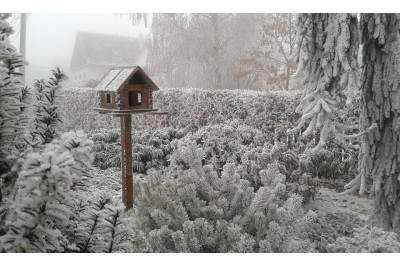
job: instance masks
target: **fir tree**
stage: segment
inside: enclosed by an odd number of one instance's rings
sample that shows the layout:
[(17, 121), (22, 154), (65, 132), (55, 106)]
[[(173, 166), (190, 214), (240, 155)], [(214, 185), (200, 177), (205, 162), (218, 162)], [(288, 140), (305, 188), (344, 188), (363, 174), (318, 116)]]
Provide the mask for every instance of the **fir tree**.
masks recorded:
[(376, 196), (376, 206), (374, 220), (383, 223), (384, 227), (400, 228), (400, 182), (399, 178), (400, 172), (399, 150), (400, 134), (400, 79), (399, 64), (395, 57), (399, 47), (395, 45), (399, 40), (400, 14), (361, 14), (362, 46), (362, 59), (363, 65), (361, 85), (361, 115), (360, 122), (364, 130), (376, 126), (373, 130), (364, 135), (359, 161), (359, 175), (347, 188), (359, 189), (359, 193), (365, 193), (367, 180), (372, 178), (372, 194)]
[(298, 51), (297, 55), (298, 69), (298, 73), (304, 72), (304, 78), (303, 82), (305, 87), (300, 103), (295, 111), (303, 114), (299, 123), (291, 132), (297, 132), (306, 127), (302, 137), (307, 137), (317, 130), (321, 130), (320, 139), (316, 149), (324, 147), (328, 137), (334, 135), (342, 139), (344, 130), (342, 125), (334, 119), (343, 111), (343, 107), (346, 99), (345, 90), (352, 82), (357, 82), (358, 74), (357, 56), (359, 40), (359, 34), (356, 14), (300, 14), (297, 19), (298, 39)]
[[(361, 195), (367, 191), (367, 180), (372, 180), (371, 194), (376, 196), (375, 214), (372, 219), (385, 227), (396, 228), (400, 227), (400, 200), (398, 147), (399, 131), (398, 114), (400, 77), (396, 52), (398, 48), (400, 21), (399, 14), (361, 14), (362, 61), (361, 88), (361, 112), (360, 123), (362, 132), (356, 136), (362, 136), (362, 144), (359, 159), (358, 176), (345, 186), (346, 192), (353, 192), (358, 190)], [(326, 135), (330, 132), (341, 138), (340, 129), (343, 133), (345, 129), (336, 127), (330, 114), (343, 103), (343, 90), (349, 80), (349, 73), (353, 73), (356, 66), (356, 52), (358, 48), (358, 36), (355, 16), (344, 14), (303, 14), (299, 16), (299, 25), (300, 41), (306, 40), (298, 46), (301, 50), (299, 70), (305, 68), (307, 76), (306, 83), (307, 87), (298, 109), (303, 115), (300, 123), (296, 129), (300, 129), (306, 122), (312, 120), (304, 134), (308, 135), (315, 129), (322, 128), (320, 145), (324, 143)]]

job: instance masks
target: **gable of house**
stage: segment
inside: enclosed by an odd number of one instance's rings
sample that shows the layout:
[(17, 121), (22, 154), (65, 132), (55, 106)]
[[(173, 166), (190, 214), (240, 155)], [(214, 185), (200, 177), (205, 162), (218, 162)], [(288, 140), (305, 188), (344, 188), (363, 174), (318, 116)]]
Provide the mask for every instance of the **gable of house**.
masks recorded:
[(140, 59), (142, 59), (146, 49), (143, 41), (138, 38), (92, 33), (82, 32), (78, 32), (76, 37), (75, 44), (71, 61), (70, 70), (71, 72), (75, 72), (88, 65), (107, 66), (119, 66), (136, 65)]

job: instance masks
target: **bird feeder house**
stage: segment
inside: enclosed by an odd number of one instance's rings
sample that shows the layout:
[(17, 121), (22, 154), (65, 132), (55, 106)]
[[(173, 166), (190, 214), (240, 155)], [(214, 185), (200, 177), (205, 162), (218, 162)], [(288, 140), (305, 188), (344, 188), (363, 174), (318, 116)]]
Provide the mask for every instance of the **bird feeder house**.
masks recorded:
[(129, 114), (137, 112), (150, 112), (158, 110), (153, 108), (153, 100), (152, 91), (160, 90), (144, 71), (138, 66), (134, 66), (132, 67), (118, 67), (110, 69), (108, 72), (95, 88), (95, 90), (99, 91), (100, 103), (99, 108), (95, 109), (101, 113), (111, 113), (114, 115), (120, 115)]
[(144, 71), (138, 66), (130, 67), (118, 67), (110, 69), (95, 88), (98, 92), (100, 101), (99, 107), (94, 109), (104, 114), (109, 114), (120, 117), (121, 123), (121, 160), (122, 182), (122, 198), (126, 210), (132, 209), (134, 200), (133, 196), (132, 163), (132, 141), (131, 130), (132, 119), (131, 115), (134, 113), (149, 112), (152, 114), (167, 114), (167, 112), (158, 112), (153, 107), (153, 91), (160, 90)]

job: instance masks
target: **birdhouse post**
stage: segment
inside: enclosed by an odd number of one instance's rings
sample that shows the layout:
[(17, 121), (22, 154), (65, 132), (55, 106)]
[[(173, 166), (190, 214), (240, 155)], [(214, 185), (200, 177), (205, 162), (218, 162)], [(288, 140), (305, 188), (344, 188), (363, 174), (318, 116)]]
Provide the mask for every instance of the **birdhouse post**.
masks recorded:
[(143, 70), (138, 66), (131, 66), (129, 67), (120, 67), (110, 69), (95, 88), (99, 93), (100, 102), (99, 107), (94, 109), (102, 114), (109, 114), (120, 118), (121, 124), (121, 151), (122, 191), (122, 199), (126, 210), (132, 209), (134, 203), (133, 188), (132, 147), (132, 113), (150, 112), (156, 114), (166, 114), (166, 112), (158, 112), (153, 107), (153, 99), (152, 92), (159, 89)]
[(125, 115), (120, 117), (121, 123), (121, 160), (122, 182), (122, 198), (124, 203), (127, 210), (133, 208), (133, 191), (132, 158), (132, 138), (131, 134), (132, 130), (131, 125), (131, 114)]

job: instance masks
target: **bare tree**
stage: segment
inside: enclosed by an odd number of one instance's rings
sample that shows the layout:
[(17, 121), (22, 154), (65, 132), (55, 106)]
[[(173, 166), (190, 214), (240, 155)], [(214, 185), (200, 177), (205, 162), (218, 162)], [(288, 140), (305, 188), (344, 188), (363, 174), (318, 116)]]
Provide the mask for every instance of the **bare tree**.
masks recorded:
[(292, 75), (296, 69), (296, 65), (293, 57), (296, 43), (294, 21), (294, 14), (265, 14), (261, 15), (259, 25), (260, 32), (258, 44), (249, 51), (247, 57), (241, 61), (247, 67), (237, 74), (240, 78), (252, 79), (255, 84), (259, 83), (264, 84), (269, 88), (289, 91), (295, 86), (291, 83), (293, 79)]
[(164, 78), (165, 82), (168, 86), (184, 86), (214, 88), (232, 88), (240, 86), (235, 76), (240, 67), (240, 59), (244, 56), (244, 52), (252, 45), (256, 30), (254, 20), (255, 16), (247, 14), (219, 14), (197, 13), (195, 14), (154, 14), (151, 32), (151, 39), (152, 47), (148, 64), (151, 72)]

